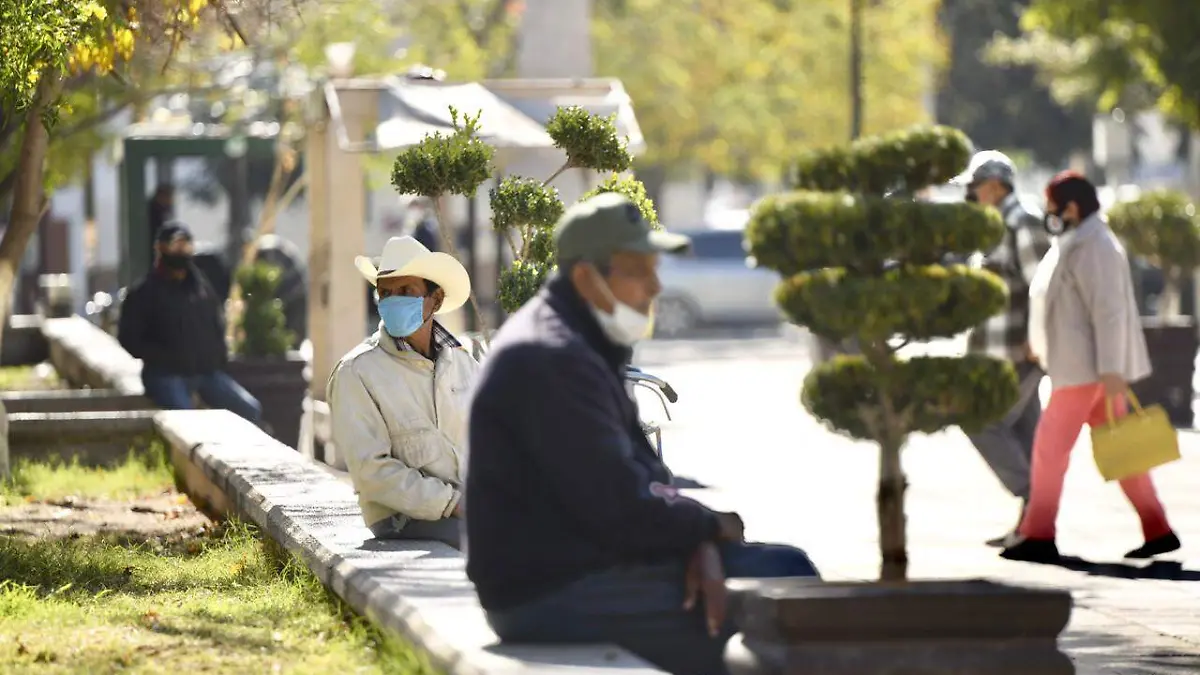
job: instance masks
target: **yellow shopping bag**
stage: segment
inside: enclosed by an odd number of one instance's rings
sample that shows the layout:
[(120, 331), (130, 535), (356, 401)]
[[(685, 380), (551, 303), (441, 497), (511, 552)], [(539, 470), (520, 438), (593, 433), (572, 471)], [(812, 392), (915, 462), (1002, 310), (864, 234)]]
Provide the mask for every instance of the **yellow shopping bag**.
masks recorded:
[(1120, 419), (1115, 418), (1112, 397), (1106, 397), (1108, 425), (1090, 429), (1095, 462), (1102, 477), (1107, 481), (1119, 480), (1145, 473), (1154, 468), (1181, 459), (1176, 431), (1170, 422), (1166, 412), (1161, 406), (1155, 405), (1144, 410), (1133, 393), (1129, 391), (1127, 396), (1134, 410)]

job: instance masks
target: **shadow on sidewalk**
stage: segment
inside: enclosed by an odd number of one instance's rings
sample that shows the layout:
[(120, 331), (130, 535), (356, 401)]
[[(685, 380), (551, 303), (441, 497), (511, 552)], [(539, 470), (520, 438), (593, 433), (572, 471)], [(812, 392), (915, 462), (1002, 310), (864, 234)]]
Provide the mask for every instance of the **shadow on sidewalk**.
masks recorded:
[(1063, 556), (1055, 563), (1045, 563), (1094, 576), (1128, 579), (1146, 579), (1180, 581), (1200, 581), (1200, 570), (1183, 569), (1183, 563), (1172, 561), (1156, 561), (1144, 566), (1121, 563), (1098, 563), (1074, 556)]

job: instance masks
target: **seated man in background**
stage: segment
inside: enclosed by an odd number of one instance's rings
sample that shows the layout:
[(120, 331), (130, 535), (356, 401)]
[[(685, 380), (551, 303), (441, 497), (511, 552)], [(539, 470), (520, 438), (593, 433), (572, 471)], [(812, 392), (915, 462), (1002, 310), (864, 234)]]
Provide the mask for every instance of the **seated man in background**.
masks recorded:
[(142, 360), (142, 380), (146, 396), (163, 409), (191, 409), (196, 395), (209, 407), (229, 410), (259, 425), (262, 412), (259, 402), (224, 371), (228, 358), (223, 302), (209, 282), (193, 263), (194, 247), (192, 233), (180, 222), (169, 222), (158, 229), (155, 239), (154, 268), (129, 289), (120, 309), (118, 339), (123, 348), (133, 356)]
[(412, 237), (392, 237), (385, 246), (378, 266), (363, 255), (354, 261), (358, 269), (376, 289), (381, 320), (379, 329), (339, 361), (327, 385), (327, 399), (331, 409), (334, 443), (345, 458), (368, 527), (377, 538), (432, 539), (459, 547), (466, 427), (466, 398), (479, 365), (455, 338), (432, 317), (460, 308), (469, 297), (470, 280), (464, 267), (449, 254), (431, 252)]
[(742, 520), (734, 513), (719, 513), (677, 494), (671, 475), (640, 428), (636, 405), (622, 382), (635, 343), (649, 332), (651, 303), (661, 290), (657, 272), (659, 252), (677, 252), (690, 244), (685, 237), (654, 231), (629, 200), (608, 192), (576, 204), (561, 218), (555, 233), (559, 270), (540, 292), (501, 327), (483, 366), (469, 412), (471, 459), (467, 480), (467, 569), (491, 626), (503, 641), (545, 643), (612, 642), (677, 675), (724, 675), (723, 646), (734, 631), (724, 614), (726, 576), (749, 577), (817, 576), (817, 571), (805, 553), (792, 547), (743, 543)]

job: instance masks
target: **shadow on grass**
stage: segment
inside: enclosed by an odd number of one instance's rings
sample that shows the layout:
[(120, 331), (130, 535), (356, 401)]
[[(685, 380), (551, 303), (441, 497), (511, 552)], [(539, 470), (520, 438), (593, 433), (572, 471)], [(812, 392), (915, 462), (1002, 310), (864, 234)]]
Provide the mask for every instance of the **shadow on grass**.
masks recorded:
[[(252, 527), (235, 522), (231, 522), (205, 536), (190, 539), (195, 548), (157, 549), (128, 536), (111, 536), (47, 539), (0, 536), (0, 578), (19, 584), (37, 588), (40, 593), (58, 593), (61, 597), (85, 599), (96, 592), (113, 592), (135, 596), (200, 588), (218, 589), (249, 581), (256, 575), (267, 576), (280, 573), (277, 565), (261, 568), (256, 556), (264, 556), (271, 563), (270, 552), (263, 549)], [(228, 556), (228, 563), (218, 567), (220, 574), (204, 573), (202, 556)], [(196, 565), (195, 575), (186, 570), (172, 569), (173, 574), (163, 574), (163, 558), (173, 558), (169, 566)], [(155, 568), (153, 574), (144, 574), (150, 568)]]

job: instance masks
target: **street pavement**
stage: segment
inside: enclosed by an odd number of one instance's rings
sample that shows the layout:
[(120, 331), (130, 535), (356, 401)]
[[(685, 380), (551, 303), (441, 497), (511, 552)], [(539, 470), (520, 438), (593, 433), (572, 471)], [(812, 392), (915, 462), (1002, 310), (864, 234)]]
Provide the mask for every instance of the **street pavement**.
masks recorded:
[[(1170, 675), (1200, 672), (1200, 486), (1200, 433), (1180, 432), (1184, 461), (1157, 470), (1153, 476), (1185, 549), (1157, 563), (1133, 565), (1120, 560), (1124, 552), (1142, 543), (1137, 519), (1115, 484), (1103, 483), (1092, 464), (1086, 430), (1072, 457), (1059, 523), (1059, 550), (1078, 561), (1063, 567), (1007, 561), (982, 543), (1013, 526), (1019, 504), (1004, 491), (962, 433), (954, 429), (933, 435), (911, 436), (903, 459), (910, 483), (907, 504), (911, 578), (977, 578), (1071, 589), (1075, 599), (1074, 617), (1060, 644), (1075, 660), (1079, 675)], [(806, 549), (827, 578), (872, 579), (879, 565), (874, 499), (879, 454), (872, 446), (831, 433), (799, 405), (800, 384), (811, 365), (808, 337), (790, 327), (782, 331), (760, 331), (744, 339), (730, 333), (691, 340), (653, 341), (640, 346), (634, 362), (672, 383), (680, 397), (664, 427), (664, 457), (675, 472), (716, 490), (715, 499), (744, 515), (748, 539), (790, 543)], [(661, 407), (650, 397), (638, 395), (647, 418), (662, 420)], [(918, 349), (952, 353), (962, 345), (949, 342)]]

